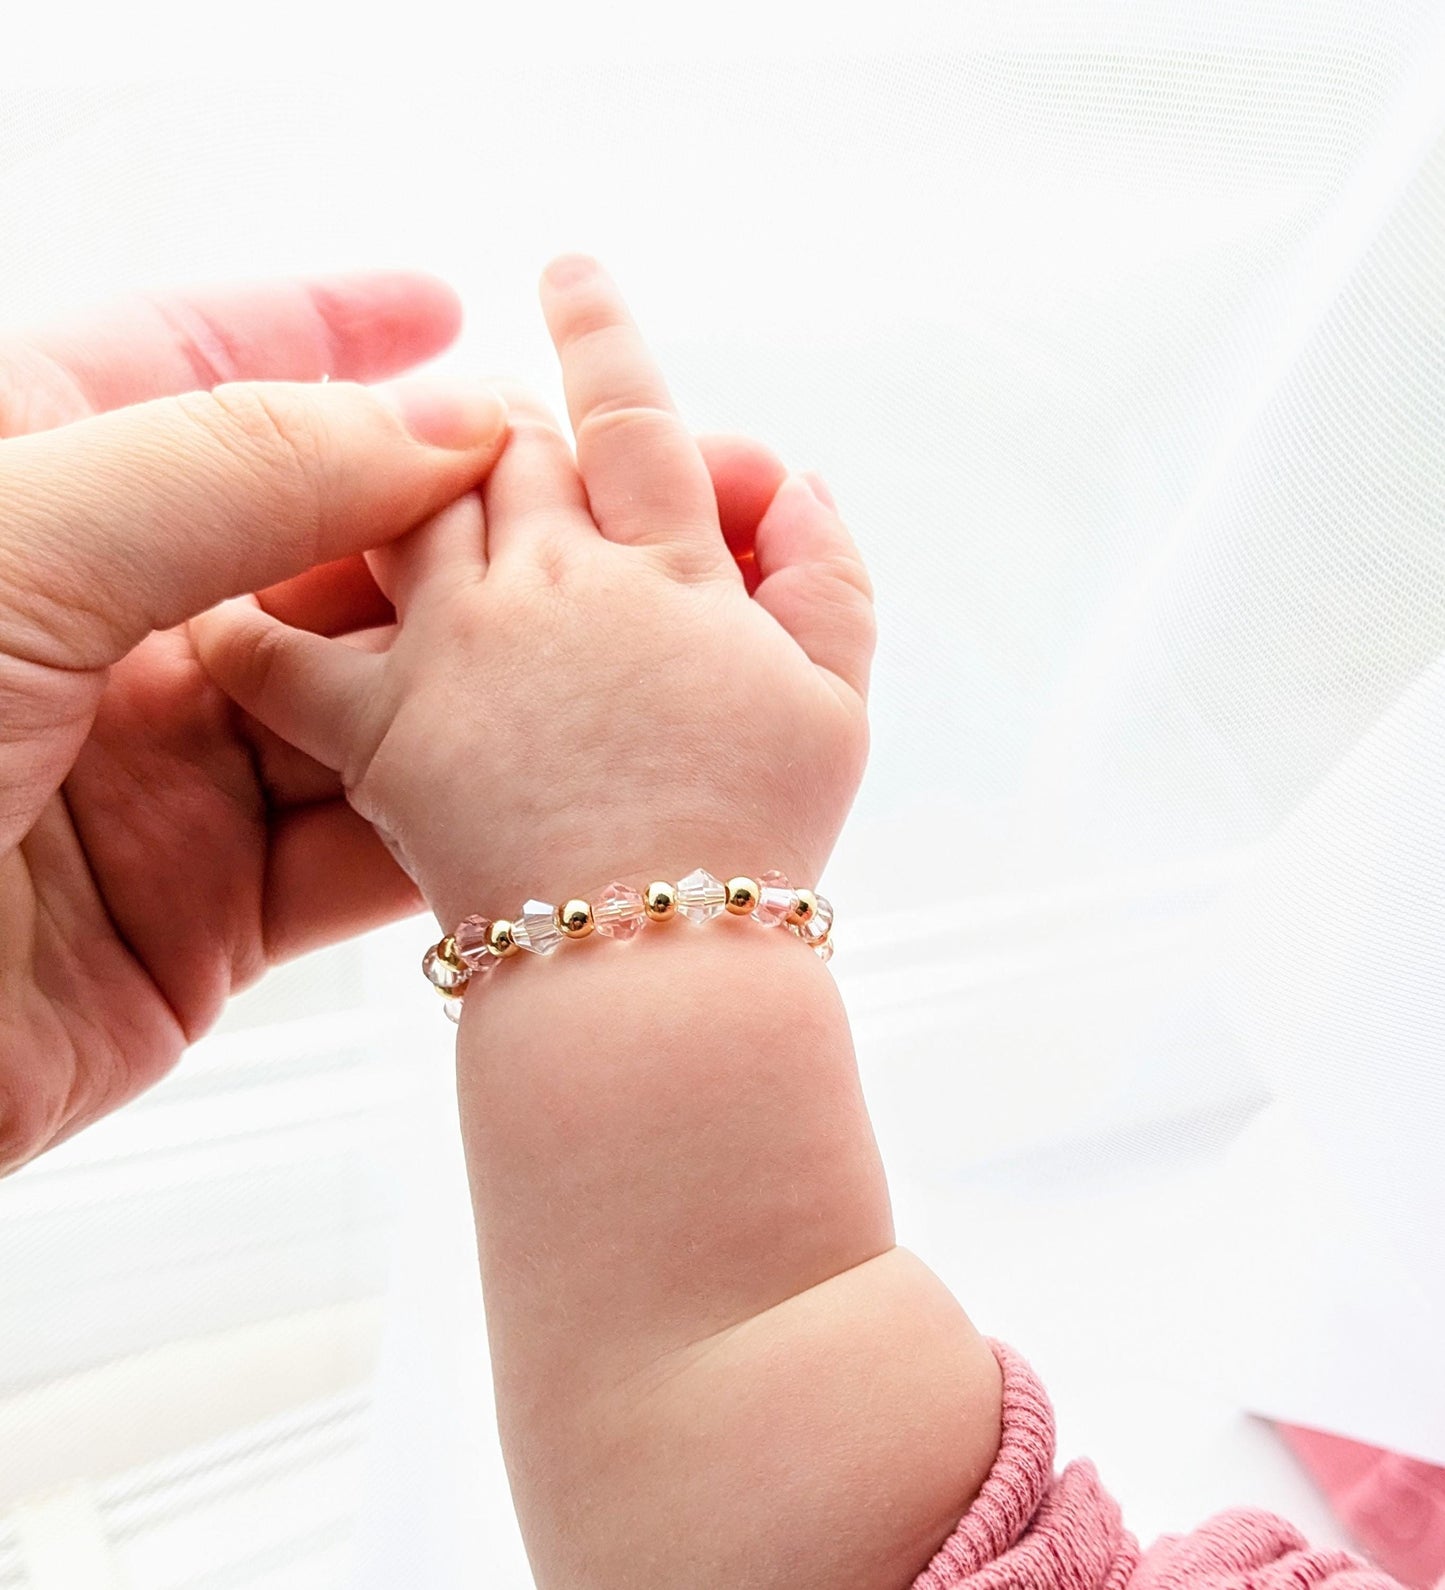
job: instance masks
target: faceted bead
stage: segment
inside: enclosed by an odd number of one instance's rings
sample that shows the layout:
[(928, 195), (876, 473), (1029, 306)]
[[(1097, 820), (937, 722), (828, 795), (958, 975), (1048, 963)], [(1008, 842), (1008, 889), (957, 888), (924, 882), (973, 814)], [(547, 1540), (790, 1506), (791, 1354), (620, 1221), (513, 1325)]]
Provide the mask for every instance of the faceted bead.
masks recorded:
[(489, 953), (487, 935), (491, 925), (490, 919), (475, 915), (466, 918), (458, 925), (453, 936), (460, 956), (464, 963), (475, 971), (489, 964), (495, 964), (498, 958)]
[(503, 963), (503, 957), (483, 951), (478, 953), (478, 958), (467, 985), (467, 989), (476, 989), (497, 972)]
[(775, 869), (763, 873), (759, 881), (761, 886), (758, 906), (752, 914), (755, 920), (765, 926), (775, 927), (784, 923), (793, 904), (793, 892), (786, 877)]
[(455, 1024), (459, 1024), (464, 1004), (464, 1000), (460, 998), (446, 998), (443, 1003), (443, 1010), (448, 1019)]
[(646, 920), (643, 896), (639, 890), (622, 882), (614, 881), (605, 887), (592, 903), (595, 928), (600, 933), (621, 940), (629, 939), (645, 925)]
[(425, 952), (422, 965), (424, 974), (433, 985), (440, 989), (454, 989), (467, 983), (469, 973), (463, 969), (456, 967), (437, 953), (437, 949), (434, 945)]
[(833, 958), (834, 946), (830, 938), (817, 943), (812, 946), (814, 952), (825, 964)]
[(520, 914), (513, 921), (514, 940), (519, 947), (540, 955), (551, 954), (563, 941), (563, 935), (556, 922), (554, 905), (531, 898), (525, 904)]
[(800, 935), (805, 941), (815, 945), (826, 939), (833, 924), (834, 912), (830, 901), (822, 895), (816, 895), (816, 909), (812, 917), (798, 928)]
[(726, 890), (722, 882), (704, 869), (698, 868), (679, 881), (677, 895), (677, 910), (693, 922), (700, 924), (719, 914), (725, 908)]

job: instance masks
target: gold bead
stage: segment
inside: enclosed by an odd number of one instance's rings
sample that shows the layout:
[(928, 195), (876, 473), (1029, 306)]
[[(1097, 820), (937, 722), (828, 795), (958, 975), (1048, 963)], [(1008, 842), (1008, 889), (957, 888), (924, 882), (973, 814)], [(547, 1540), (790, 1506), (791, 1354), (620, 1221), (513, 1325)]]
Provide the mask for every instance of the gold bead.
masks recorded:
[(595, 927), (591, 905), (585, 899), (575, 898), (567, 901), (556, 910), (556, 921), (561, 932), (568, 938), (581, 939), (591, 934)]
[(435, 948), (436, 958), (468, 976), (471, 972), (460, 956), (454, 935), (447, 935), (439, 941)]
[(489, 950), (500, 957), (507, 957), (519, 952), (520, 948), (515, 941), (512, 922), (507, 919), (496, 919), (492, 923), (487, 936)]
[(676, 886), (671, 883), (659, 881), (648, 885), (644, 895), (644, 905), (647, 916), (654, 921), (662, 921), (671, 918), (676, 912), (677, 901)]
[(816, 895), (808, 889), (795, 889), (794, 894), (794, 902), (786, 920), (791, 925), (800, 926), (810, 921), (817, 911)]
[(461, 999), (465, 994), (467, 990), (469, 979), (450, 988), (432, 984), (436, 992), (444, 999)]
[(727, 912), (737, 915), (748, 915), (758, 906), (760, 895), (760, 886), (756, 881), (745, 876), (738, 876), (729, 880), (726, 886), (727, 896), (725, 904)]

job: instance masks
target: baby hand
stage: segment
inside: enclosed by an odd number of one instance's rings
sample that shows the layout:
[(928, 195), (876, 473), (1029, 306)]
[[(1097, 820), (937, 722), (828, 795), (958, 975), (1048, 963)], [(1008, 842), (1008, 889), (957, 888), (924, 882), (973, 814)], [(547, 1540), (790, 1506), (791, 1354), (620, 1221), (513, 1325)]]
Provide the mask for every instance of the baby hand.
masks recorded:
[(705, 866), (721, 877), (777, 866), (797, 885), (816, 882), (856, 790), (866, 756), (865, 688), (873, 643), (872, 593), (860, 558), (835, 511), (806, 481), (776, 468), (769, 499), (742, 546), (725, 539), (710, 473), (611, 282), (592, 260), (568, 256), (550, 266), (542, 282), (543, 309), (561, 362), (577, 456), (547, 413), (528, 400), (514, 401), (511, 439), (484, 487), (371, 557), (378, 581), (397, 609), (394, 628), (335, 640), (291, 628), (242, 599), (192, 623), (201, 660), (241, 707), (293, 745), (341, 774), (352, 805), (376, 826), (448, 928), (467, 912), (508, 913), (530, 895), (562, 900), (618, 877), (639, 883)]

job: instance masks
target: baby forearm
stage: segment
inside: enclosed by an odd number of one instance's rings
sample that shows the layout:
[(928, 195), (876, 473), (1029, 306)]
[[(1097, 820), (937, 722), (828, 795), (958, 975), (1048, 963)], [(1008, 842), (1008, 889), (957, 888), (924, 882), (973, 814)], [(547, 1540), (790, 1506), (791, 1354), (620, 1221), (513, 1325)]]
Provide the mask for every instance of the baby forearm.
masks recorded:
[(593, 937), (543, 964), (509, 963), (469, 1005), (459, 1038), (460, 1096), (494, 1339), (502, 1378), (537, 1365), (551, 1378), (565, 1361), (575, 1389), (625, 1377), (892, 1246), (887, 1192), (860, 1091), (846, 1024), (831, 975), (795, 936), (722, 917), (701, 929), (682, 921), (650, 928), (624, 947)]
[(861, 1094), (846, 1021), (831, 975), (796, 937), (723, 917), (698, 930), (683, 921), (648, 930), (626, 947), (589, 939), (544, 964), (507, 965), (469, 1002), (459, 1038), (460, 1098), (482, 1260), (499, 1416), (519, 1513), (541, 1587), (658, 1585), (685, 1559), (692, 1583), (905, 1585), (956, 1520), (989, 1465), (997, 1430), (997, 1378), (990, 1355), (956, 1304), (919, 1263), (894, 1248), (886, 1187)]

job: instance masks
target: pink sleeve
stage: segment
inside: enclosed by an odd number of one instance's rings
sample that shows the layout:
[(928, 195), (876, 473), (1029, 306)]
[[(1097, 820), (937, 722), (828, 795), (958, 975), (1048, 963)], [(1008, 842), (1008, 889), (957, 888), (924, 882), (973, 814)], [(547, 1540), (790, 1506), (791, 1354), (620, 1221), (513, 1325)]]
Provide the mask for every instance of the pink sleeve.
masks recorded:
[(1004, 1375), (1002, 1441), (993, 1469), (969, 1511), (914, 1584), (914, 1590), (1319, 1590), (1399, 1590), (1389, 1576), (1342, 1551), (1311, 1551), (1293, 1527), (1264, 1512), (1239, 1510), (1222, 1514), (1187, 1536), (1165, 1537), (1144, 1553), (1122, 1523), (1118, 1506), (1103, 1489), (1092, 1463), (1077, 1461), (1054, 1477), (1054, 1429), (1051, 1405), (1031, 1369), (1008, 1348), (994, 1344)]

